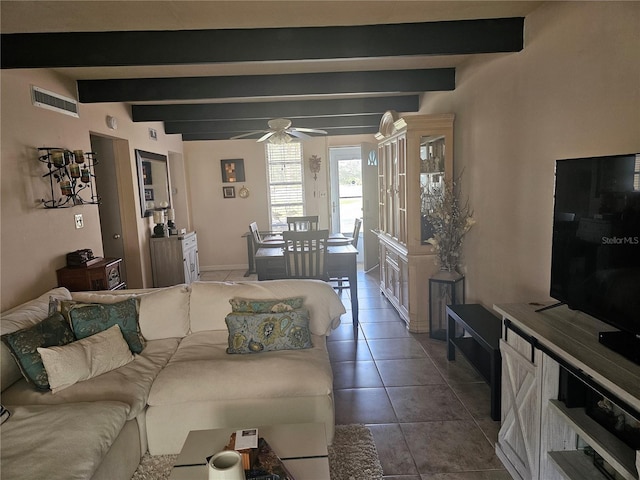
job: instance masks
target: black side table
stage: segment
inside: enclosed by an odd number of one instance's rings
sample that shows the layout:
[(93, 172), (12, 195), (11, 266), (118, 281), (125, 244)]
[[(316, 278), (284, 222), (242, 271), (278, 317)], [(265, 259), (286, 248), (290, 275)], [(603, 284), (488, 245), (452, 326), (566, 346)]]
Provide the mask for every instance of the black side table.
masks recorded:
[[(455, 352), (456, 346), (476, 369), (489, 385), (491, 390), (491, 419), (500, 421), (501, 379), (501, 356), (499, 348), (499, 343), (502, 333), (501, 320), (479, 304), (447, 305), (447, 360), (455, 360)], [(457, 336), (455, 330), (457, 324), (471, 336)]]

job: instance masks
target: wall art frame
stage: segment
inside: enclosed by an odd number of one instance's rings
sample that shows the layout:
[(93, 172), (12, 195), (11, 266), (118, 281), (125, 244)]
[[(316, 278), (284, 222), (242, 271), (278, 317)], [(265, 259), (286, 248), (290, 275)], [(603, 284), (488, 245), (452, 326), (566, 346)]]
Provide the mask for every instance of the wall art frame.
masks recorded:
[(233, 183), (244, 182), (245, 180), (244, 159), (226, 159), (221, 161), (221, 165), (222, 183)]

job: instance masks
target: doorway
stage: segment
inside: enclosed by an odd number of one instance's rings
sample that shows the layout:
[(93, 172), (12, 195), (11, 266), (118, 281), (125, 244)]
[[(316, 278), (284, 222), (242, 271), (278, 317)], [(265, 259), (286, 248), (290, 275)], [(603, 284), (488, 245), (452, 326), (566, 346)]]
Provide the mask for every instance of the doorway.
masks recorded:
[[(331, 231), (335, 233), (341, 233), (348, 237), (352, 235), (356, 218), (363, 218), (363, 192), (361, 158), (361, 146), (348, 146), (346, 147), (329, 147), (331, 190)], [(362, 228), (358, 244), (358, 263), (363, 261)]]
[(331, 232), (339, 232), (351, 236), (356, 218), (362, 218), (363, 222), (360, 232), (358, 244), (358, 262), (363, 263), (364, 270), (368, 271), (376, 267), (379, 263), (378, 239), (374, 232), (378, 229), (378, 178), (377, 145), (369, 143), (363, 143), (357, 146), (329, 147), (331, 196)]
[(355, 219), (362, 217), (362, 180), (360, 147), (330, 147), (330, 171), (332, 199), (331, 231), (335, 233), (342, 233), (348, 236), (352, 233)]
[(104, 258), (122, 258), (121, 269), (121, 276), (123, 281), (127, 282), (126, 258), (124, 244), (123, 231), (118, 190), (115, 144), (114, 139), (91, 134), (90, 139), (92, 151), (96, 154), (97, 161), (95, 169), (95, 176), (96, 191), (100, 198), (99, 212), (103, 249)]

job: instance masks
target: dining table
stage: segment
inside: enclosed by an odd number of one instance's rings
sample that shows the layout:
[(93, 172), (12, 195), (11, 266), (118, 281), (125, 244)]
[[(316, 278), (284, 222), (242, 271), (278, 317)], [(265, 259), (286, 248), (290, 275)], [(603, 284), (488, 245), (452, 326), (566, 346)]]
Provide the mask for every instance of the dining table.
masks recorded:
[[(329, 278), (348, 278), (354, 328), (358, 325), (357, 267), (357, 258), (358, 250), (350, 243), (330, 239), (327, 245), (327, 271)], [(288, 278), (286, 272), (283, 247), (261, 247), (255, 252), (254, 259), (258, 280), (271, 280)]]

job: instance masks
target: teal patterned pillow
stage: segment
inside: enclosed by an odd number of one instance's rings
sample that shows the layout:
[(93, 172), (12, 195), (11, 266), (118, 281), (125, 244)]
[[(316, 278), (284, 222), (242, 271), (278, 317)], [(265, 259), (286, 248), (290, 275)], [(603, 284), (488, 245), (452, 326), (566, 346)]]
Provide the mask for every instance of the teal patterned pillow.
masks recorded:
[(139, 304), (139, 298), (130, 298), (121, 302), (110, 304), (75, 304), (69, 310), (70, 322), (77, 339), (82, 339), (103, 331), (118, 324), (123, 336), (133, 353), (140, 353), (144, 347), (144, 340), (140, 332), (138, 320)]
[(65, 345), (76, 340), (75, 336), (68, 323), (61, 314), (55, 313), (34, 326), (3, 335), (1, 339), (6, 344), (17, 363), (24, 377), (37, 388), (43, 390), (49, 389), (48, 377), (40, 355), (37, 351), (38, 347), (48, 347)]
[(232, 307), (232, 312), (251, 313), (273, 313), (290, 311), (302, 308), (304, 299), (303, 297), (291, 297), (293, 298), (279, 299), (253, 299), (233, 298), (229, 301)]
[(254, 353), (279, 350), (304, 349), (313, 347), (309, 327), (309, 315), (307, 310), (302, 309), (280, 313), (263, 313), (257, 314), (229, 313), (225, 319), (229, 333), (227, 353), (231, 354), (244, 353)]

